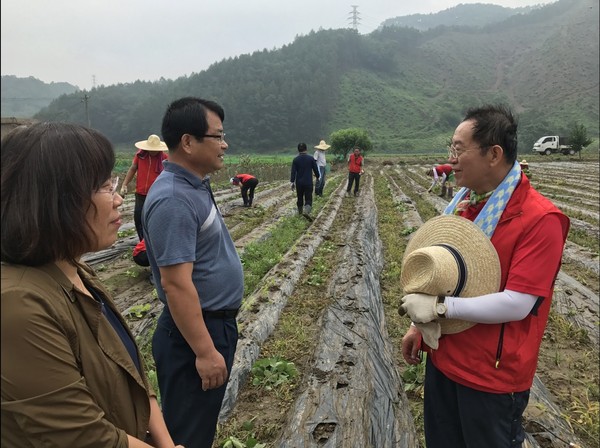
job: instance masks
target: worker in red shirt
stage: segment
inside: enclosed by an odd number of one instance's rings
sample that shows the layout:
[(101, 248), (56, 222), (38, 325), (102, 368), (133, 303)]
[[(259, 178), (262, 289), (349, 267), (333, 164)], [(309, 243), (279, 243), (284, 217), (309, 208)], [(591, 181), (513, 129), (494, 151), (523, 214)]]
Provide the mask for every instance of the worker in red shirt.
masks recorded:
[(348, 161), (348, 171), (349, 171), (347, 188), (346, 190), (349, 197), (352, 188), (354, 182), (354, 196), (358, 196), (359, 192), (359, 186), (360, 176), (364, 173), (363, 166), (363, 156), (361, 155), (361, 151), (359, 147), (355, 147), (352, 154), (350, 154)]
[(426, 192), (430, 192), (437, 183), (441, 183), (442, 190), (440, 196), (441, 197), (445, 197), (447, 193), (448, 200), (453, 198), (453, 188), (455, 180), (454, 172), (452, 165), (448, 164), (441, 164), (433, 167), (427, 170), (427, 175), (433, 177), (433, 182)]
[(250, 174), (237, 174), (230, 179), (231, 184), (236, 186), (240, 186), (241, 190), (241, 194), (243, 201), (243, 207), (252, 207), (252, 201), (253, 203), (255, 189), (259, 182), (257, 178)]
[(143, 232), (141, 219), (142, 209), (150, 187), (163, 169), (163, 161), (168, 159), (166, 152), (168, 149), (165, 143), (161, 141), (157, 135), (152, 134), (145, 140), (136, 142), (135, 145), (138, 150), (135, 155), (123, 182), (120, 192), (121, 196), (125, 197), (128, 192), (128, 186), (137, 172), (136, 182), (134, 216), (134, 221), (139, 240), (143, 240)]

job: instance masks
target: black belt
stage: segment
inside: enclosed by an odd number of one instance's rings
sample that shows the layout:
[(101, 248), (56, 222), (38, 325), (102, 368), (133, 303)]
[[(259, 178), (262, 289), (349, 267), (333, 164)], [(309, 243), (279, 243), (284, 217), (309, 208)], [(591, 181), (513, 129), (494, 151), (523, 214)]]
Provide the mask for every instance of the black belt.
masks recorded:
[(205, 318), (218, 318), (222, 319), (227, 318), (235, 318), (239, 312), (239, 308), (237, 309), (212, 310), (202, 310), (203, 316)]

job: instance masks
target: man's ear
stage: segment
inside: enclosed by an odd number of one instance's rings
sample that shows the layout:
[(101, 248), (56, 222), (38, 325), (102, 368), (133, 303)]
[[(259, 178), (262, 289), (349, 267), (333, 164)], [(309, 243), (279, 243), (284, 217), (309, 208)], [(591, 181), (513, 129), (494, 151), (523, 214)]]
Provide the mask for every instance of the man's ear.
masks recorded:
[(499, 145), (492, 145), (488, 150), (488, 154), (490, 161), (491, 165), (497, 165), (501, 163), (504, 163), (504, 152), (503, 148)]
[(195, 137), (189, 134), (183, 134), (181, 138), (180, 143), (181, 148), (186, 154), (190, 154), (192, 149), (191, 147), (193, 142), (192, 139), (195, 139)]

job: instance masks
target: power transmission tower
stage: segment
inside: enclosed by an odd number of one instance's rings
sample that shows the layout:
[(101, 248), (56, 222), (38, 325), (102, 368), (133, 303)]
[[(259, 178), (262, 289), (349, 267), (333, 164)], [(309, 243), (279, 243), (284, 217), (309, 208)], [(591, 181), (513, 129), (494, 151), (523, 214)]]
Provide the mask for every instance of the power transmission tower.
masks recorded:
[(353, 9), (349, 14), (349, 19), (351, 22), (352, 28), (357, 31), (358, 31), (358, 25), (360, 21), (360, 14), (357, 9), (359, 5), (351, 5)]
[(90, 98), (87, 94), (88, 93), (85, 93), (83, 99), (81, 100), (84, 104), (85, 108), (85, 111), (87, 122), (88, 127), (91, 127), (90, 116), (89, 118), (88, 102)]
[(92, 88), (95, 88), (96, 86), (96, 75), (92, 75)]

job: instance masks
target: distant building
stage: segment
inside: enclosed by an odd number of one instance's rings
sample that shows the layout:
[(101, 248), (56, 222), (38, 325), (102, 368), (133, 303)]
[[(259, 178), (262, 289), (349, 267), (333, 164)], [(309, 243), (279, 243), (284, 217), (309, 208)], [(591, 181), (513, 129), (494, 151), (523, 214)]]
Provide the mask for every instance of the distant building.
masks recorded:
[(34, 119), (28, 118), (4, 117), (0, 118), (1, 122), (1, 133), (0, 138), (4, 138), (6, 134), (16, 127), (22, 125), (29, 125), (39, 121)]

